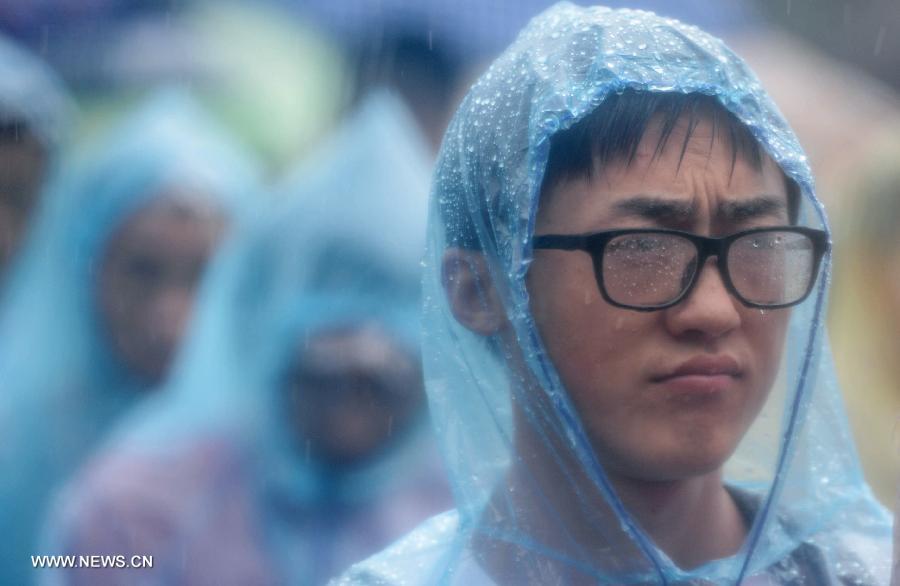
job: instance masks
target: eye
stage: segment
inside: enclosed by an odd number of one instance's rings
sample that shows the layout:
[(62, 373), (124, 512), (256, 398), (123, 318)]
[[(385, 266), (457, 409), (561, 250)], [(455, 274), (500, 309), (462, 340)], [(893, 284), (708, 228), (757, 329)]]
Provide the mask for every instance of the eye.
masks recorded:
[(125, 266), (125, 272), (128, 277), (134, 280), (144, 283), (151, 283), (159, 280), (163, 272), (162, 268), (158, 262), (148, 257), (138, 256), (128, 260)]

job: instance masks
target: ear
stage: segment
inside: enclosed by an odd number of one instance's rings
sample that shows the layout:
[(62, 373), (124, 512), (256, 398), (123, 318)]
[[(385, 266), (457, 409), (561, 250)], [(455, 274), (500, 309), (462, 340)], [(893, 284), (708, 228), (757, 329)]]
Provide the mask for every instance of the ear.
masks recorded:
[(507, 322), (506, 314), (499, 294), (492, 280), (487, 262), (482, 252), (458, 248), (448, 248), (444, 254), (442, 264), (442, 283), (452, 312), (457, 321), (473, 332), (485, 336), (496, 334)]

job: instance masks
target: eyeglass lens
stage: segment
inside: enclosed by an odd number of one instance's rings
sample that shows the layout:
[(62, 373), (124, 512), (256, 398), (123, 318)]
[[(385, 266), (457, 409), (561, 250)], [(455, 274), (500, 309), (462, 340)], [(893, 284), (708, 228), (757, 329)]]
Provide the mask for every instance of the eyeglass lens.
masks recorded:
[[(691, 286), (698, 268), (698, 250), (693, 241), (675, 234), (659, 233), (637, 233), (617, 236), (608, 242), (604, 250), (601, 267), (603, 284), (610, 299), (617, 303), (639, 307), (652, 307), (675, 301)], [(732, 284), (740, 298), (753, 304), (775, 306), (789, 304), (800, 300), (807, 292), (814, 272), (815, 248), (809, 237), (801, 233), (786, 231), (767, 231), (747, 234), (731, 242), (725, 261)]]

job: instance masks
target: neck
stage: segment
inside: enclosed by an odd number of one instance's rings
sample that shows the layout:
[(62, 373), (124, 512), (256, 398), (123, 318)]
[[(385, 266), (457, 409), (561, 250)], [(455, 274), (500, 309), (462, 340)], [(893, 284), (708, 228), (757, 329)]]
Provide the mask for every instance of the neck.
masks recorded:
[(734, 555), (741, 546), (747, 531), (743, 516), (722, 482), (721, 469), (707, 474), (679, 480), (657, 481), (638, 480), (610, 474), (610, 479), (620, 499), (641, 527), (666, 554), (682, 568), (694, 568), (710, 560)]
[[(519, 457), (510, 470), (503, 489), (493, 501), (488, 523), (507, 525), (513, 518), (517, 529), (525, 532), (535, 540), (574, 559), (599, 567), (606, 565), (603, 556), (612, 554), (620, 568), (623, 555), (643, 556), (624, 532), (618, 530), (620, 520), (572, 454), (558, 442), (550, 447), (541, 440), (526, 442), (520, 433), (514, 451)], [(684, 479), (661, 481), (641, 480), (607, 471), (608, 477), (619, 499), (642, 530), (680, 567), (688, 569), (697, 567), (708, 561), (732, 555), (739, 550), (747, 530), (742, 515), (722, 482), (720, 469), (707, 474)], [(516, 511), (508, 516), (497, 510)]]

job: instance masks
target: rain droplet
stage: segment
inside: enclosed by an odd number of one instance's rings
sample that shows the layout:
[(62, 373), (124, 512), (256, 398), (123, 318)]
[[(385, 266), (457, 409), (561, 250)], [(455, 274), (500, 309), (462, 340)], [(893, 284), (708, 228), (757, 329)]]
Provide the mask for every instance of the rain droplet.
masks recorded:
[(885, 37), (886, 33), (886, 26), (882, 25), (879, 29), (876, 39), (875, 44), (873, 51), (873, 56), (879, 56), (882, 50)]

